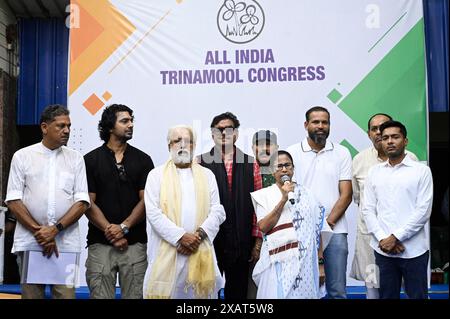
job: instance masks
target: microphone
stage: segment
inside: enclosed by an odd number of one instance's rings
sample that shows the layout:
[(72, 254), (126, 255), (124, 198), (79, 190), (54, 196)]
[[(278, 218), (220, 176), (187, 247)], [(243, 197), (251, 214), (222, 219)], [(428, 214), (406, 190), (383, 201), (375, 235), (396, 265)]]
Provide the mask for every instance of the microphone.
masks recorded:
[[(289, 184), (291, 183), (291, 179), (288, 175), (284, 175), (281, 177), (281, 181), (285, 184)], [(288, 192), (288, 198), (291, 204), (293, 205), (295, 202), (294, 194), (291, 190), (291, 192)]]

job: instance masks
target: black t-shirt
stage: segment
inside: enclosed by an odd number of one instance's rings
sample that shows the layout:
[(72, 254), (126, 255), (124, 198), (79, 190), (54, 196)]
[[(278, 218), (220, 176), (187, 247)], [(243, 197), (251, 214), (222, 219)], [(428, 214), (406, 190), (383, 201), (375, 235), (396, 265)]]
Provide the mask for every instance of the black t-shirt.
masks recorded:
[[(128, 144), (121, 163), (123, 165), (117, 165), (113, 151), (104, 144), (84, 156), (86, 168), (88, 187), (88, 192), (97, 194), (95, 202), (109, 222), (115, 224), (119, 224), (125, 220), (130, 214), (139, 201), (139, 191), (144, 190), (148, 172), (153, 169), (154, 165), (150, 156), (134, 147)], [(147, 243), (146, 224), (146, 219), (132, 227), (126, 237), (130, 245), (138, 242), (143, 243)], [(103, 232), (90, 222), (87, 238), (87, 246), (97, 243), (110, 245)]]

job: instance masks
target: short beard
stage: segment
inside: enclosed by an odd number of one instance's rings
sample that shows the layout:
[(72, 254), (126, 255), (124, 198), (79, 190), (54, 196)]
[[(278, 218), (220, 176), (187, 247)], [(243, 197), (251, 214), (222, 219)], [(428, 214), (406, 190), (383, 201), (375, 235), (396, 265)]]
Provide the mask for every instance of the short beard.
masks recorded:
[(325, 145), (326, 143), (327, 138), (329, 134), (327, 133), (324, 135), (319, 135), (313, 132), (308, 132), (308, 135), (313, 142), (318, 145)]
[(385, 152), (385, 153), (389, 159), (394, 160), (401, 157), (405, 153), (404, 149), (401, 149), (397, 150), (397, 151), (393, 153), (389, 153)]
[(132, 136), (122, 136), (120, 139), (120, 140), (123, 144), (128, 143), (126, 142), (132, 139)]
[(171, 150), (170, 155), (171, 153), (171, 159), (173, 160), (174, 164), (181, 164), (183, 165), (192, 163), (193, 157), (191, 153), (186, 150), (182, 150), (174, 151), (176, 150)]

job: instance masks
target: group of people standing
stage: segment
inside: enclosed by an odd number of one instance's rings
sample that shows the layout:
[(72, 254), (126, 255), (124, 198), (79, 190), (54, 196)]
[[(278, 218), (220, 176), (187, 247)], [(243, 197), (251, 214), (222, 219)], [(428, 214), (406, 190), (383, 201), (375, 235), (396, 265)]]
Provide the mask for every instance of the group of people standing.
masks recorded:
[[(167, 133), (169, 160), (155, 168), (151, 157), (128, 143), (133, 135), (133, 111), (125, 105), (113, 104), (104, 109), (97, 129), (104, 144), (84, 156), (66, 146), (70, 133), (69, 111), (61, 105), (49, 105), (42, 113), (40, 124), (43, 137), (41, 142), (17, 151), (13, 157), (5, 202), (18, 221), (12, 252), (16, 253), (22, 263), (28, 262), (23, 256), (28, 251), (40, 251), (48, 259), (63, 253), (80, 253), (78, 220), (84, 213), (88, 219), (86, 278), (91, 298), (115, 298), (115, 287), (118, 279), (122, 298), (168, 299), (216, 298), (223, 287), (225, 299), (268, 298), (346, 298), (346, 269), (348, 252), (346, 210), (354, 197), (359, 209), (356, 249), (351, 275), (366, 282), (369, 298), (399, 298), (402, 278), (409, 298), (427, 298), (427, 280), (428, 244), (425, 227), (431, 213), (432, 181), (430, 170), (405, 149), (408, 142), (406, 128), (386, 114), (376, 114), (370, 118), (368, 134), (374, 146), (356, 155), (353, 161), (346, 147), (329, 141), (330, 115), (327, 109), (317, 106), (307, 110), (304, 125), (307, 135), (301, 142), (279, 151), (276, 134), (268, 130), (258, 131), (253, 137), (254, 157), (244, 153), (235, 144), (239, 135), (240, 122), (234, 114), (227, 112), (214, 117), (210, 126), (214, 145), (210, 151), (195, 157), (196, 134), (189, 125), (172, 126)], [(22, 280), (22, 298), (44, 298), (45, 283), (28, 283)], [(53, 298), (75, 298), (74, 284), (52, 284)]]

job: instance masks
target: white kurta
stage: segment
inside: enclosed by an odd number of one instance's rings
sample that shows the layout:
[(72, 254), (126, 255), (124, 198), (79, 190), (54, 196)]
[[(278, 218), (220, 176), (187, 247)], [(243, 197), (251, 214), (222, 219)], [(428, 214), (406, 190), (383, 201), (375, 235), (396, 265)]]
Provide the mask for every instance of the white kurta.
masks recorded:
[[(277, 225), (285, 224), (289, 222), (293, 223), (293, 228), (299, 247), (270, 256), (271, 235), (264, 235), (264, 240), (261, 249), (260, 259), (255, 266), (253, 273), (253, 278), (258, 287), (257, 299), (317, 299), (325, 295), (324, 287), (319, 287), (318, 252), (321, 231), (328, 232), (327, 241), (332, 233), (327, 224), (323, 222), (325, 211), (318, 203), (309, 190), (297, 184), (294, 194), (296, 202), (293, 206), (288, 202), (284, 207)], [(252, 198), (258, 221), (262, 219), (269, 214), (281, 199), (281, 192), (276, 184), (252, 193)], [(327, 246), (324, 238), (323, 247)], [(281, 253), (286, 255), (278, 257)]]
[[(175, 247), (179, 239), (187, 232), (191, 233), (195, 232), (196, 212), (196, 201), (193, 175), (191, 169), (176, 169), (180, 179), (182, 204), (181, 202), (181, 219), (182, 225), (178, 226), (166, 217), (160, 209), (160, 191), (164, 164), (152, 170), (148, 176), (145, 188), (145, 201), (147, 220), (149, 224), (147, 226), (148, 240), (148, 267), (145, 275), (143, 291), (147, 292), (147, 283), (150, 276), (154, 260), (155, 260), (161, 240), (165, 240)], [(212, 243), (219, 230), (220, 224), (224, 222), (226, 214), (222, 205), (221, 205), (216, 181), (212, 172), (208, 169), (202, 167), (207, 177), (210, 193), (210, 210), (207, 218), (200, 227), (205, 231), (208, 236), (208, 240)], [(171, 297), (174, 299), (190, 299), (194, 298), (194, 293), (192, 287), (185, 291), (186, 280), (188, 272), (188, 256), (177, 254), (175, 284)], [(216, 286), (211, 298), (217, 298), (218, 292), (224, 285), (224, 281), (218, 268), (215, 253), (213, 248), (214, 265), (216, 276)]]

